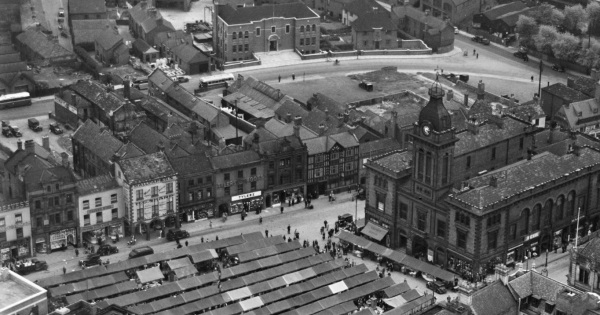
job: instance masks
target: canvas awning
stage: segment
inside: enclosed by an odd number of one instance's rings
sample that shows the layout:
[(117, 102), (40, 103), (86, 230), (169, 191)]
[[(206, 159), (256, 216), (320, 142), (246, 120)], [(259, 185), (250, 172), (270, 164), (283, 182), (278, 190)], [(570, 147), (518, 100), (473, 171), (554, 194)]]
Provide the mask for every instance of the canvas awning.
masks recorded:
[(261, 298), (262, 297), (255, 297), (253, 298), (241, 301), (240, 304), (244, 312), (257, 308), (262, 307), (264, 304)]
[(196, 274), (199, 271), (192, 265), (187, 265), (187, 266), (180, 268), (178, 268), (174, 270), (175, 274), (177, 277), (179, 279), (192, 275)]
[(164, 278), (164, 276), (162, 272), (159, 267), (155, 267), (151, 268), (136, 272), (138, 277), (138, 278), (142, 284), (154, 281), (160, 280)]
[(168, 261), (167, 264), (169, 266), (170, 270), (174, 270), (188, 266), (192, 264), (187, 256), (183, 258), (177, 259)]
[(371, 222), (367, 222), (366, 226), (362, 229), (361, 233), (372, 238), (377, 241), (381, 241), (385, 236), (388, 232), (388, 230), (376, 225)]
[(348, 290), (348, 288), (344, 281), (340, 281), (336, 283), (334, 283), (328, 286), (331, 291), (332, 294), (336, 294), (340, 292)]
[(406, 303), (407, 301), (401, 296), (399, 295), (392, 298), (387, 299), (383, 299), (384, 303), (385, 303), (391, 307), (394, 308), (396, 308)]
[(212, 260), (218, 258), (218, 255), (214, 249), (210, 249), (202, 251), (192, 254), (191, 257), (193, 263), (199, 263)]

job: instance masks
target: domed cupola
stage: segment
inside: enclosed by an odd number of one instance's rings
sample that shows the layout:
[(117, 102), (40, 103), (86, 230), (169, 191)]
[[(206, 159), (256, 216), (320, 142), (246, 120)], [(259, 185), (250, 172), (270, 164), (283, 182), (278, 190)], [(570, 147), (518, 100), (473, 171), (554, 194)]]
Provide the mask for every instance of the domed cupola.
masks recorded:
[(421, 110), (419, 117), (419, 124), (427, 123), (431, 125), (432, 129), (438, 132), (442, 132), (451, 128), (451, 117), (443, 103), (443, 98), (445, 93), (441, 85), (438, 81), (435, 81), (430, 88), (428, 93), (430, 97), (428, 104)]

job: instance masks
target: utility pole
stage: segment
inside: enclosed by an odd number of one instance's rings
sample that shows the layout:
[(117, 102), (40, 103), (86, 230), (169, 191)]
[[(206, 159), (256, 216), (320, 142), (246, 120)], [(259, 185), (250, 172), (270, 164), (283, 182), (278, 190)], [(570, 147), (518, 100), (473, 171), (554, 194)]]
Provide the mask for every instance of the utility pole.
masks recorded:
[(238, 99), (236, 99), (235, 102), (235, 112), (236, 124), (235, 129), (236, 127), (236, 144), (239, 144), (237, 143), (238, 141)]
[(541, 97), (541, 81), (543, 69), (543, 63), (542, 58), (540, 58), (539, 73), (539, 78), (538, 93), (538, 97), (542, 98)]

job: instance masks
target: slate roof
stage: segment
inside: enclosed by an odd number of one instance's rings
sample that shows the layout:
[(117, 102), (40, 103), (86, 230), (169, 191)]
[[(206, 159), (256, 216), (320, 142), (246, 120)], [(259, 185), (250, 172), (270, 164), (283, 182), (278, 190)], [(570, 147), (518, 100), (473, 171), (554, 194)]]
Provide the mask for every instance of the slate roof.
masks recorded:
[(107, 28), (116, 30), (117, 28), (116, 21), (111, 19), (96, 19), (92, 20), (71, 20), (72, 28), (73, 40), (75, 44), (88, 43), (93, 43), (99, 35), (107, 29)]
[(499, 19), (503, 21), (506, 25), (515, 27), (516, 25), (520, 15), (525, 15), (530, 11), (534, 8), (532, 8), (527, 7), (520, 10), (508, 13), (499, 17)]
[(291, 149), (299, 149), (303, 147), (301, 140), (296, 137), (290, 136), (288, 137), (284, 137), (277, 139), (259, 142), (259, 149), (261, 153), (270, 156), (276, 155)]
[(173, 169), (181, 176), (192, 174), (205, 172), (209, 172), (213, 170), (211, 159), (207, 157), (205, 153), (190, 155), (184, 157), (174, 158), (170, 159)]
[(586, 126), (595, 125), (600, 121), (600, 105), (596, 99), (594, 98), (561, 106), (557, 115), (556, 119), (564, 119), (572, 130), (576, 130)]
[(411, 151), (403, 150), (398, 150), (392, 152), (386, 153), (377, 157), (372, 158), (370, 161), (371, 164), (378, 166), (390, 171), (396, 172), (400, 172), (408, 169), (411, 167), (412, 155)]
[(79, 180), (78, 180), (76, 184), (78, 191), (79, 195), (85, 195), (99, 192), (108, 190), (114, 188), (119, 187), (119, 185), (115, 178), (108, 174), (98, 176)]
[(289, 18), (319, 18), (319, 15), (301, 2), (293, 2), (295, 3), (278, 4), (274, 5), (252, 6), (248, 7), (236, 8), (228, 4), (219, 6), (218, 11), (218, 16), (229, 25), (242, 24), (246, 24), (255, 21), (259, 21), (266, 18), (278, 17)]
[(252, 150), (237, 152), (225, 155), (210, 157), (215, 170), (222, 170), (236, 167), (240, 167), (244, 165), (259, 162), (261, 159), (258, 153)]
[(76, 130), (72, 137), (76, 141), (80, 143), (89, 150), (101, 160), (106, 163), (109, 163), (114, 154), (119, 151), (123, 145), (123, 143), (113, 136), (110, 130), (106, 129), (104, 130), (90, 119), (88, 119)]
[[(147, 12), (147, 10), (142, 9), (142, 3), (140, 2), (132, 8), (128, 10), (130, 14), (131, 19), (138, 24), (140, 24), (150, 17)], [(159, 9), (156, 12), (156, 17), (158, 18), (162, 18), (162, 16)], [(150, 6), (147, 7), (150, 8)]]
[(12, 63), (8, 63), (0, 64), (0, 74), (11, 73), (15, 73), (25, 71), (27, 71), (27, 66), (26, 62), (16, 62)]
[(349, 148), (354, 147), (359, 145), (358, 141), (354, 135), (348, 132), (342, 132), (340, 133), (331, 135), (330, 137), (335, 141), (345, 148)]
[(0, 64), (6, 64), (17, 63), (21, 62), (21, 58), (19, 53), (17, 52), (13, 52), (15, 53), (0, 55)]
[(68, 3), (69, 9), (68, 14), (91, 14), (106, 13), (107, 9), (106, 10), (105, 0), (69, 0)]
[(509, 286), (518, 298), (525, 298), (534, 294), (544, 300), (554, 302), (556, 301), (557, 294), (567, 289), (574, 290), (574, 289), (557, 281), (541, 275), (536, 272), (530, 271), (509, 282)]
[[(276, 119), (272, 119), (265, 123), (264, 128), (270, 132), (277, 137), (283, 137), (292, 136), (294, 133), (293, 129), (294, 123), (286, 123), (282, 121)], [(299, 136), (301, 140), (313, 138), (318, 136), (318, 134), (301, 125), (299, 131)]]
[(360, 17), (364, 14), (372, 13), (377, 12), (383, 12), (381, 13), (387, 12), (383, 6), (374, 0), (355, 0), (345, 6), (344, 9), (349, 12)]
[(431, 15), (426, 15), (426, 13), (417, 8), (412, 7), (410, 4), (406, 6), (394, 6), (392, 10), (398, 16), (402, 18), (406, 16), (410, 17), (412, 19), (422, 22), (426, 23), (430, 29), (441, 30), (449, 26), (446, 22), (438, 18)]
[(164, 92), (166, 92), (174, 83), (174, 81), (167, 76), (165, 72), (160, 69), (156, 69), (148, 78), (149, 82), (151, 82), (159, 89)]
[(595, 91), (597, 87), (598, 81), (592, 78), (585, 77), (576, 75), (570, 75), (567, 82), (567, 87), (574, 89), (583, 93), (587, 95), (592, 98), (595, 96)]
[[(47, 167), (37, 170), (33, 168), (27, 171), (24, 176), (24, 182), (26, 185), (28, 191), (34, 191), (40, 189), (40, 184), (51, 183), (56, 182), (60, 182), (64, 185), (66, 184), (75, 183), (76, 179), (71, 170), (62, 166), (63, 165), (57, 165), (59, 166)], [(34, 158), (40, 160), (39, 156)]]
[(45, 59), (50, 59), (68, 57), (74, 57), (73, 53), (68, 51), (57, 43), (49, 39), (46, 35), (39, 31), (33, 28), (31, 28), (16, 36), (16, 39), (21, 43), (26, 46), (30, 49), (35, 52), (40, 56)]
[(596, 237), (595, 237), (585, 244), (582, 249), (579, 250), (578, 255), (584, 257), (589, 260), (593, 263), (597, 264), (600, 260), (600, 238)]
[(267, 108), (269, 108), (275, 111), (282, 105), (286, 98), (290, 97), (269, 85), (252, 77), (246, 77), (239, 86), (238, 81), (237, 81), (229, 86), (227, 90), (229, 93), (233, 93), (237, 92), (247, 97), (253, 101)]
[(488, 121), (488, 122), (479, 125), (479, 130), (477, 134), (465, 130), (456, 134), (456, 136), (459, 140), (455, 146), (455, 157), (502, 141), (508, 139), (512, 138), (525, 133), (524, 128), (529, 126), (529, 124), (507, 116), (502, 117), (504, 126), (501, 128), (497, 125)]
[(177, 30), (173, 32), (161, 32), (155, 35), (154, 41), (155, 45), (159, 46), (160, 45), (170, 40), (184, 39), (184, 41), (190, 44), (194, 43), (193, 42), (192, 34), (188, 34), (181, 30)]
[(568, 103), (572, 103), (589, 99), (589, 97), (581, 92), (574, 89), (568, 87), (562, 83), (556, 83), (549, 86), (542, 88), (542, 93), (546, 92), (556, 96), (563, 99)]
[(16, 52), (12, 45), (0, 45), (0, 55), (9, 54)]
[(74, 84), (69, 87), (72, 90), (89, 101), (95, 104), (104, 110), (107, 114), (112, 111), (113, 112), (117, 110), (126, 103), (123, 100), (113, 93), (107, 92), (105, 87), (94, 81), (88, 80), (79, 80)]
[(11, 173), (16, 174), (17, 172), (17, 166), (27, 159), (30, 155), (40, 157), (41, 159), (51, 163), (52, 155), (44, 148), (38, 144), (34, 141), (33, 154), (31, 154), (27, 151), (23, 149), (21, 150), (17, 150), (11, 155), (9, 157), (4, 163), (4, 168), (11, 172)]
[(154, 18), (149, 17), (141, 23), (141, 25), (143, 29), (146, 33), (148, 33), (152, 31), (156, 28), (161, 26), (165, 29), (169, 29), (172, 31), (176, 30), (175, 29), (171, 22), (165, 19), (161, 18), (154, 19)]
[(135, 183), (147, 181), (169, 176), (177, 175), (175, 171), (172, 167), (165, 154), (161, 151), (154, 153), (132, 158), (120, 160), (117, 162), (120, 166), (124, 176), (129, 183)]
[[(594, 166), (600, 163), (600, 152), (590, 148), (581, 147), (579, 157), (574, 154), (569, 154), (562, 156), (558, 156), (551, 153), (545, 153), (537, 155), (531, 160), (524, 160), (474, 178), (469, 181), (470, 186), (474, 188), (467, 191), (449, 196), (450, 199), (454, 199), (469, 205), (474, 209), (484, 209), (510, 197), (532, 190), (545, 183), (562, 178), (578, 170)], [(491, 176), (497, 177), (497, 185), (494, 187), (489, 185)]]
[(515, 314), (518, 308), (517, 303), (506, 286), (501, 281), (497, 281), (489, 285), (474, 292), (471, 297), (472, 301), (471, 307), (473, 311), (474, 315), (496, 315)]
[[(390, 18), (388, 13), (380, 12), (382, 13), (376, 12), (378, 13), (367, 13), (359, 15), (358, 19), (352, 22), (352, 27), (355, 31), (368, 32), (372, 31), (376, 28), (385, 31), (396, 31), (397, 27), (394, 24)], [(361, 1), (357, 0), (354, 2)]]
[(123, 41), (123, 39), (118, 33), (116, 30), (109, 29), (105, 29), (104, 31), (100, 33), (96, 39), (96, 41), (101, 48), (105, 50), (109, 50), (119, 43)]
[(144, 53), (157, 53), (158, 51), (149, 45), (147, 42), (140, 38), (139, 38), (135, 40), (132, 45), (133, 49), (139, 52)]
[(152, 128), (145, 123), (146, 122), (142, 122), (134, 127), (129, 134), (130, 141), (140, 148), (143, 152), (148, 153), (153, 153), (159, 151), (158, 145), (161, 144), (165, 147), (168, 147), (170, 142), (168, 138)]
[(321, 134), (321, 125), (325, 126), (324, 135), (330, 135), (350, 130), (344, 126), (341, 121), (336, 118), (336, 115), (330, 114), (329, 115), (316, 107), (309, 111), (296, 102), (292, 100), (285, 99), (279, 108), (275, 112), (275, 114), (279, 120), (285, 120), (289, 112), (291, 118), (298, 116), (302, 117), (302, 122), (305, 127), (318, 134)]
[(185, 63), (189, 63), (208, 62), (208, 57), (200, 51), (191, 45), (179, 45), (173, 49), (173, 53)]
[(545, 117), (545, 113), (537, 100), (530, 101), (520, 104), (516, 104), (506, 109), (505, 112), (509, 113), (514, 116), (520, 119), (525, 121), (529, 121), (540, 118)]
[(314, 155), (324, 153), (329, 151), (337, 143), (329, 136), (322, 136), (320, 137), (314, 138), (303, 141), (303, 142), (307, 147), (308, 155)]
[(401, 149), (400, 143), (394, 139), (390, 138), (385, 138), (376, 140), (362, 143), (360, 143), (360, 153), (362, 157), (373, 156), (378, 155), (383, 153)]
[(482, 13), (485, 17), (491, 21), (498, 19), (507, 14), (520, 11), (527, 8), (524, 2), (519, 1), (515, 1), (509, 3), (498, 5)]

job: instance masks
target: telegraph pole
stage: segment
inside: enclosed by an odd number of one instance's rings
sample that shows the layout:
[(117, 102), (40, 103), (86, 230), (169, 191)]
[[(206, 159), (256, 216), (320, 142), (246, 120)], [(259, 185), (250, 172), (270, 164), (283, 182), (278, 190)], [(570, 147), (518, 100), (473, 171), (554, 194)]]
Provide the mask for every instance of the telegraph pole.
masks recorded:
[(539, 73), (539, 78), (538, 93), (538, 97), (541, 98), (541, 81), (543, 69), (543, 62), (541, 57), (540, 56)]

